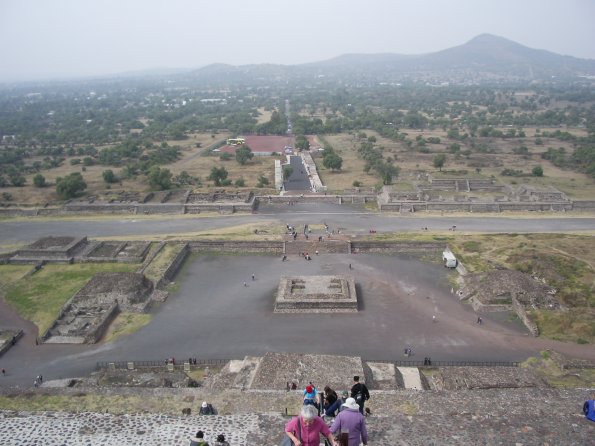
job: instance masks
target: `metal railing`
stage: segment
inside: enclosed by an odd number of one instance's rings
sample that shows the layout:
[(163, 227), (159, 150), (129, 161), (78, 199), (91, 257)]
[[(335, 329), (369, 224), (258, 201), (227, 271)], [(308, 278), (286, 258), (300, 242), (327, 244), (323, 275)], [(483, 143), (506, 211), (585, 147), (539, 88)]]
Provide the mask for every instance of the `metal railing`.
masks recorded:
[[(381, 363), (394, 364), (395, 366), (412, 367), (519, 367), (521, 362), (515, 361), (475, 361), (453, 360), (434, 360), (430, 358), (426, 358), (418, 360), (376, 360), (364, 359), (363, 361), (369, 363)], [(112, 368), (117, 369), (127, 369), (132, 362), (134, 368), (166, 367), (172, 363), (164, 360), (143, 360), (135, 361), (101, 361), (96, 363), (96, 370)], [(203, 366), (223, 366), (231, 359), (196, 359), (196, 365), (193, 361), (190, 365)], [(175, 361), (174, 368), (183, 368), (184, 364), (188, 362), (187, 358)]]
[[(166, 366), (172, 365), (171, 361), (161, 360), (133, 360), (131, 361), (100, 361), (96, 363), (96, 369), (98, 370), (111, 368), (118, 369), (126, 369), (129, 367), (129, 363), (132, 363), (134, 368), (168, 367)], [(204, 366), (222, 366), (231, 360), (229, 359), (196, 359), (196, 363), (193, 362), (189, 365)], [(188, 363), (188, 358), (185, 359), (177, 360), (176, 361), (173, 368), (183, 368), (185, 363)]]
[(394, 364), (395, 366), (412, 367), (447, 367), (451, 366), (468, 367), (519, 367), (520, 362), (516, 361), (475, 361), (453, 360), (434, 360), (430, 358), (425, 358), (420, 360), (371, 360), (367, 359), (362, 361), (369, 363), (385, 363)]

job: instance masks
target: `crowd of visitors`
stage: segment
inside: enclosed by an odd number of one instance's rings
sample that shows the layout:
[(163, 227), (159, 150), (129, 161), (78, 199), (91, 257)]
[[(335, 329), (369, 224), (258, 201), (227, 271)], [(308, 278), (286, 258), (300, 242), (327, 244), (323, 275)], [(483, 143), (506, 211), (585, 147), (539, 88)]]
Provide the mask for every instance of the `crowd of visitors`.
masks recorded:
[[(329, 386), (325, 386), (323, 392), (318, 392), (315, 385), (310, 381), (303, 391), (303, 405), (299, 416), (292, 418), (285, 426), (285, 436), (281, 446), (316, 446), (320, 444), (321, 436), (325, 438), (325, 444), (336, 446), (358, 446), (362, 443), (367, 446), (368, 438), (364, 413), (369, 414), (369, 410), (364, 410), (365, 402), (371, 397), (365, 383), (360, 382), (360, 376), (353, 376), (353, 384), (350, 391), (345, 390), (341, 392), (341, 397)], [(325, 422), (328, 417), (330, 425)], [(330, 424), (330, 418), (334, 419)]]

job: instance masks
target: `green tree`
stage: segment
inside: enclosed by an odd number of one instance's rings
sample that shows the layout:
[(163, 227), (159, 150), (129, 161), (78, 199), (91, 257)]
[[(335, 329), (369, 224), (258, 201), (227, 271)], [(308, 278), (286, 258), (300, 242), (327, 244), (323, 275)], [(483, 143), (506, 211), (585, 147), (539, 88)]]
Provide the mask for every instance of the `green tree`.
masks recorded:
[(228, 176), (228, 171), (224, 168), (226, 167), (220, 166), (222, 167), (212, 167), (211, 172), (207, 178), (209, 180), (213, 181), (215, 186), (220, 186), (222, 185), (222, 181), (226, 180)]
[(33, 183), (35, 187), (40, 188), (45, 187), (47, 184), (44, 176), (38, 173), (33, 178)]
[(157, 166), (152, 166), (149, 170), (148, 176), (148, 180), (150, 185), (152, 189), (166, 190), (171, 188), (172, 184), (172, 173), (166, 168), (162, 169)]
[(291, 176), (293, 172), (293, 168), (291, 166), (287, 165), (283, 167), (283, 177), (284, 181), (287, 181)]
[(376, 170), (380, 175), (384, 185), (388, 185), (392, 183), (393, 179), (396, 179), (400, 171), (398, 167), (391, 164), (385, 163), (380, 163), (375, 166)]
[(257, 187), (260, 188), (269, 185), (269, 180), (266, 176), (262, 175), (260, 175), (257, 180)]
[(20, 187), (24, 186), (26, 182), (26, 178), (23, 176), (19, 174), (14, 174), (10, 176), (10, 178), (11, 184), (16, 187)]
[(109, 184), (114, 183), (118, 181), (118, 179), (114, 173), (111, 169), (109, 169), (102, 172), (102, 176), (104, 181)]
[(235, 151), (236, 161), (241, 165), (245, 165), (248, 161), (252, 159), (254, 155), (251, 149), (247, 145), (243, 145), (243, 146), (239, 148)]
[(333, 152), (326, 154), (323, 159), (323, 166), (329, 169), (334, 170), (341, 170), (343, 160), (340, 156)]
[(238, 178), (234, 183), (235, 186), (238, 187), (245, 187), (245, 179), (243, 178)]
[(446, 161), (446, 155), (442, 153), (440, 154), (436, 154), (433, 159), (433, 163), (434, 167), (439, 168), (440, 172)]
[(309, 150), (310, 146), (310, 144), (307, 138), (303, 135), (298, 135), (297, 137), (296, 135), (295, 146), (300, 150)]
[(543, 173), (543, 169), (541, 165), (536, 165), (538, 166), (533, 167), (532, 171), (532, 175), (538, 177), (542, 177), (544, 172)]
[(65, 177), (58, 177), (56, 180), (56, 191), (59, 196), (64, 199), (68, 199), (72, 198), (76, 196), (87, 188), (87, 185), (82, 176), (80, 172), (74, 172)]

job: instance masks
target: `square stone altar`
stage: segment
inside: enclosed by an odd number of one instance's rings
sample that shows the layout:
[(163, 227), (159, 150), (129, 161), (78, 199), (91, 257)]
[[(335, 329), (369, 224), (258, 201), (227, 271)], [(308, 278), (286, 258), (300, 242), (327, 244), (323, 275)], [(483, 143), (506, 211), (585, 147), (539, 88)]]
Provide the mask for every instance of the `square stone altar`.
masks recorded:
[(281, 277), (275, 301), (274, 313), (319, 313), (342, 312), (358, 312), (358, 306), (355, 282), (352, 276), (319, 275), (309, 276)]

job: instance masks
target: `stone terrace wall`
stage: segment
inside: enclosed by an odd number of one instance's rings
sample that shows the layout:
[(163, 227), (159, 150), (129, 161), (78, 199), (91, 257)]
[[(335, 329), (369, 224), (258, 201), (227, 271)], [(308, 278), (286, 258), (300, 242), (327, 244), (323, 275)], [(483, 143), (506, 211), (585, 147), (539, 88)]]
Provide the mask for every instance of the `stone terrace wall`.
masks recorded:
[(186, 258), (190, 252), (190, 246), (186, 243), (179, 252), (165, 271), (163, 275), (156, 284), (154, 288), (159, 288), (173, 280), (173, 279), (179, 271), (183, 264)]
[(248, 242), (238, 241), (201, 241), (191, 242), (188, 244), (191, 252), (211, 251), (244, 252), (259, 252), (281, 254), (283, 253), (283, 242), (279, 241), (252, 241)]
[(524, 306), (514, 297), (512, 299), (512, 307), (515, 312), (519, 317), (523, 323), (531, 333), (535, 337), (539, 336), (539, 330), (535, 322), (531, 319), (526, 310)]
[(399, 253), (420, 252), (442, 252), (445, 246), (444, 243), (420, 242), (391, 242), (369, 241), (350, 241), (351, 253), (385, 252), (395, 252)]

